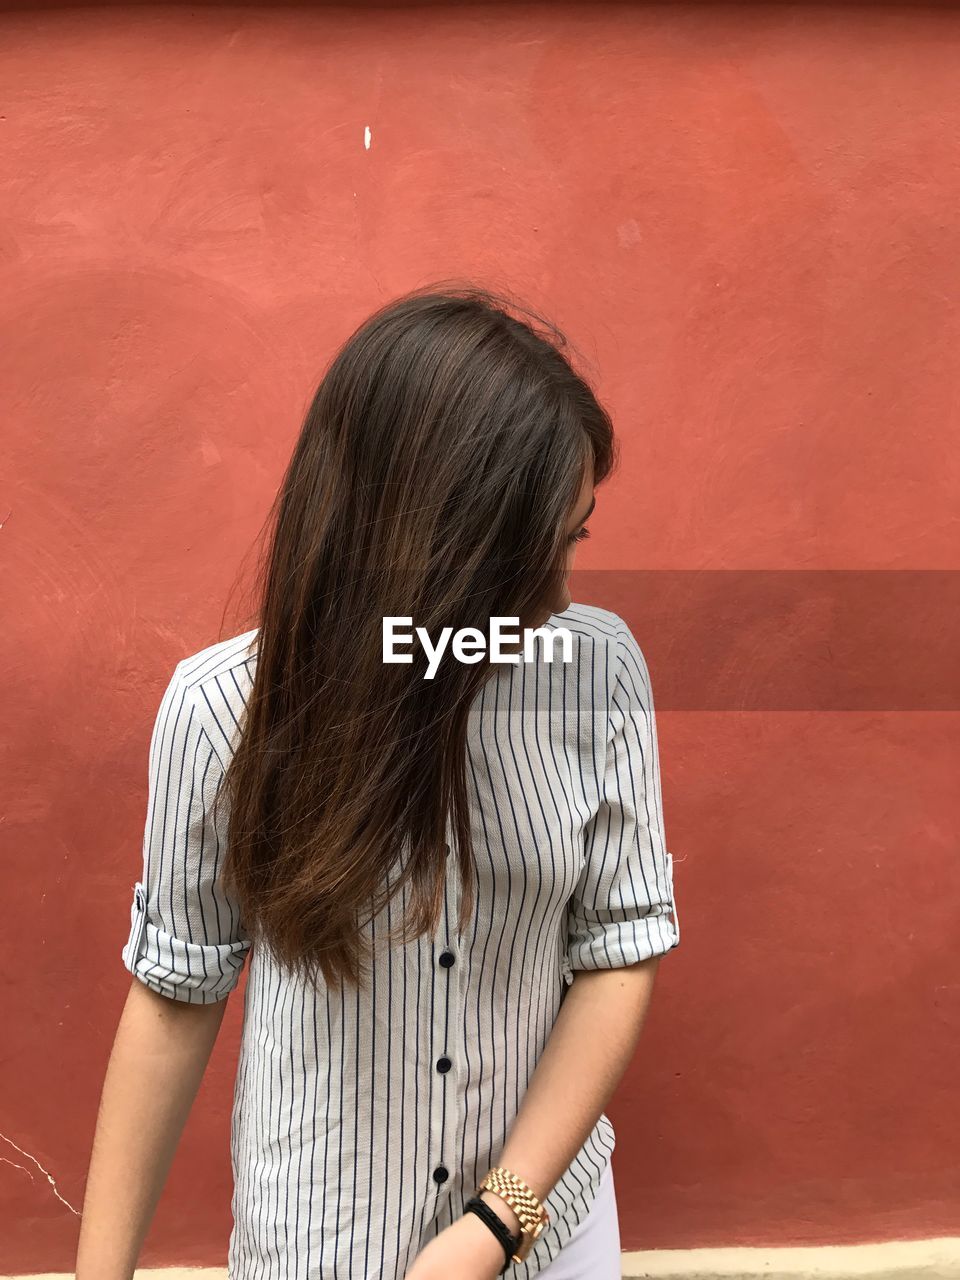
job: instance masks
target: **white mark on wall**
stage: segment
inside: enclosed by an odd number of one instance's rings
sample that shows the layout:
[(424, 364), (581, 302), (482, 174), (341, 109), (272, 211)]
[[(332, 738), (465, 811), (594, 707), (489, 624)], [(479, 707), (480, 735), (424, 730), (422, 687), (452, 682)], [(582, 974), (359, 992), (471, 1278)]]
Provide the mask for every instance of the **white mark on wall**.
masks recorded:
[(365, 126), (364, 133), (364, 143), (365, 149), (369, 150), (371, 141), (371, 130), (369, 126)]
[(630, 218), (618, 225), (617, 230), (618, 241), (621, 247), (627, 248), (640, 243), (643, 238), (641, 228), (635, 219)]
[(207, 467), (212, 467), (218, 465), (222, 460), (220, 452), (214, 442), (206, 437), (202, 437), (200, 443), (200, 451), (204, 465)]
[[(47, 1180), (53, 1189), (55, 1195), (69, 1210), (77, 1216), (81, 1216), (78, 1210), (63, 1197), (57, 1188), (55, 1180), (32, 1155), (21, 1148), (11, 1139), (7, 1135), (0, 1133), (0, 1139), (8, 1144), (34, 1164)], [(4, 1157), (0, 1157), (1, 1161), (26, 1172), (31, 1179), (36, 1180), (32, 1170)]]

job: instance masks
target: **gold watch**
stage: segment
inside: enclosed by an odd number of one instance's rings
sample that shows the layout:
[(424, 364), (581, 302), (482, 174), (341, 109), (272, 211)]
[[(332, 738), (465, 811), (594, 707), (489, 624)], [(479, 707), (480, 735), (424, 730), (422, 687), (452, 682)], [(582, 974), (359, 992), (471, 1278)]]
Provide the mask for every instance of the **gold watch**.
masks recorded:
[(521, 1225), (520, 1243), (513, 1255), (513, 1261), (520, 1262), (525, 1259), (549, 1222), (549, 1215), (541, 1203), (524, 1181), (511, 1171), (501, 1166), (490, 1169), (477, 1189), (478, 1196), (484, 1189), (493, 1192), (506, 1202), (515, 1213)]

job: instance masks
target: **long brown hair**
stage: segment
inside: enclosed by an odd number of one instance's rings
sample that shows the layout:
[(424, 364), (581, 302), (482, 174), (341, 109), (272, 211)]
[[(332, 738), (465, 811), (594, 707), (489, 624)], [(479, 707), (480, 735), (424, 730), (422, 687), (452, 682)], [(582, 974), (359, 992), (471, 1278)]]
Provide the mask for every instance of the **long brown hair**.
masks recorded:
[[(518, 617), (523, 628), (551, 615), (567, 552), (565, 526), (590, 462), (598, 484), (615, 465), (616, 446), (609, 416), (562, 351), (569, 341), (557, 327), (511, 298), (468, 283), (420, 288), (382, 307), (354, 332), (335, 355), (315, 393), (268, 521), (271, 531), (259, 596), (256, 667), (240, 736), (224, 779), (231, 809), (223, 878), (236, 894), (242, 917), (279, 962), (315, 980), (366, 982), (360, 929), (407, 882), (412, 906), (400, 926), (404, 942), (435, 930), (443, 898), (448, 820), (464, 883), (460, 929), (473, 911), (472, 852), (467, 790), (466, 743), (470, 707), (492, 666), (446, 660), (429, 681), (415, 643), (412, 665), (383, 664), (382, 627), (386, 615), (408, 616), (435, 638), (443, 627), (488, 629), (491, 615)], [(384, 877), (401, 867), (387, 890)]]

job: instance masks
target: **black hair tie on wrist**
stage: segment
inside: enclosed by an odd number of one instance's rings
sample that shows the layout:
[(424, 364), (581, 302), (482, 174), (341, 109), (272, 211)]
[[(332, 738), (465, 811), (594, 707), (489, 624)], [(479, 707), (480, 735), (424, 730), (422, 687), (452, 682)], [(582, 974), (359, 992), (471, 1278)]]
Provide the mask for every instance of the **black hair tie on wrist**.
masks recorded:
[(514, 1235), (492, 1207), (478, 1196), (474, 1196), (465, 1203), (464, 1212), (473, 1212), (487, 1225), (497, 1238), (505, 1250), (506, 1261), (498, 1274), (503, 1275), (513, 1259), (513, 1255), (519, 1247), (522, 1238), (520, 1234)]

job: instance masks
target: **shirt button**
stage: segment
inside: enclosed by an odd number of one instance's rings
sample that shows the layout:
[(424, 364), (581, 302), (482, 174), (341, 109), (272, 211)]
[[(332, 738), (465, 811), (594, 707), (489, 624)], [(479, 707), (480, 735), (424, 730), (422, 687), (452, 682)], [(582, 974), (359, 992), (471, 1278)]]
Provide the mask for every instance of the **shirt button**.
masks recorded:
[(433, 1172), (433, 1178), (436, 1183), (441, 1184), (446, 1181), (449, 1175), (448, 1170), (442, 1165), (438, 1165)]
[(451, 967), (454, 963), (455, 958), (453, 953), (449, 951), (445, 951), (440, 954), (439, 961), (440, 965), (446, 968)]
[(438, 1072), (445, 1073), (450, 1070), (452, 1063), (451, 1059), (446, 1056), (441, 1056), (436, 1063), (436, 1068)]

